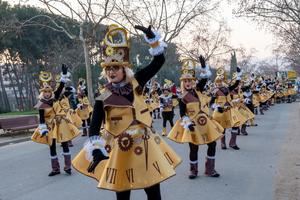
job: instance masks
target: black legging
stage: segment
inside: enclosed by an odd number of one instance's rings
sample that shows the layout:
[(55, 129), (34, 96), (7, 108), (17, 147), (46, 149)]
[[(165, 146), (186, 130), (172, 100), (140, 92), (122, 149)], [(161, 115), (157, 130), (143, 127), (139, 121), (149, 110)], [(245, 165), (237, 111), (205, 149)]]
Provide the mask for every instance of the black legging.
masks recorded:
[[(85, 120), (82, 120), (82, 127), (85, 128), (85, 127), (90, 125), (90, 118), (89, 118)], [(87, 125), (86, 123), (87, 121)]]
[[(198, 152), (199, 146), (192, 143), (189, 143), (190, 151), (190, 153), (189, 158), (190, 156), (190, 161), (197, 161), (198, 159)], [(207, 156), (214, 157), (216, 152), (216, 143), (215, 141), (207, 144), (208, 147), (207, 152)]]
[(174, 126), (173, 121), (174, 114), (173, 111), (168, 111), (170, 112), (162, 112), (163, 122), (163, 127), (166, 128), (166, 124), (168, 120), (169, 122), (171, 127), (172, 127)]
[[(147, 199), (150, 200), (161, 200), (160, 185), (158, 184), (155, 185), (144, 189), (147, 195)], [(117, 200), (130, 200), (130, 198), (131, 190), (127, 190), (129, 191), (117, 192), (116, 191)]]
[[(51, 156), (55, 156), (57, 155), (56, 148), (56, 139), (53, 139), (52, 144), (50, 147), (50, 154)], [(68, 142), (63, 142), (61, 143), (63, 150), (64, 153), (69, 153), (69, 149)]]

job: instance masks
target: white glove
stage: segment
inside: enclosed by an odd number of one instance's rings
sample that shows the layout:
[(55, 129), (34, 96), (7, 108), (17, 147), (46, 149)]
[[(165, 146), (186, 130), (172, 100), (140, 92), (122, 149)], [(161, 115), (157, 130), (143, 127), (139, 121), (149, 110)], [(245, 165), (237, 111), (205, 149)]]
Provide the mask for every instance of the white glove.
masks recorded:
[(41, 136), (42, 137), (48, 135), (49, 131), (46, 124), (39, 124), (38, 129), (39, 127), (39, 132)]
[(189, 129), (189, 127), (192, 123), (193, 125), (193, 123), (189, 117), (187, 116), (183, 116), (181, 120), (181, 121), (180, 125), (183, 126), (184, 129)]
[(80, 109), (82, 109), (83, 105), (84, 104), (79, 104), (81, 103), (77, 104), (77, 108)]
[(105, 140), (99, 136), (92, 136), (86, 141), (84, 145), (84, 149), (86, 153), (86, 159), (91, 162), (93, 160), (93, 156), (92, 154), (94, 149), (100, 149), (104, 156), (108, 157), (108, 154), (105, 148)]
[(156, 35), (154, 36), (156, 37), (149, 39), (145, 34), (144, 37), (147, 43), (149, 43), (151, 45), (157, 43), (155, 42), (159, 42), (158, 46), (154, 47), (155, 48), (151, 47), (149, 50), (149, 52), (152, 56), (156, 56), (162, 54), (167, 46), (167, 44), (161, 40), (161, 37), (159, 33), (155, 31), (152, 32)]

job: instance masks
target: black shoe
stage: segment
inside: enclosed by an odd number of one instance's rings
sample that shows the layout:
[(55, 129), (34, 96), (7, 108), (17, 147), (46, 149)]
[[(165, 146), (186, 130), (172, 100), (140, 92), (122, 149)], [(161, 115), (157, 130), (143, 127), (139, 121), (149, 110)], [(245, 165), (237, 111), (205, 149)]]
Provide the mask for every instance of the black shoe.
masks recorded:
[(60, 171), (52, 171), (47, 175), (50, 177), (60, 174)]
[(240, 148), (236, 145), (234, 146), (229, 146), (235, 150), (239, 150)]
[(226, 146), (222, 146), (221, 149), (226, 150), (228, 148)]
[(72, 174), (71, 169), (64, 169), (65, 172), (70, 175)]
[(194, 179), (198, 176), (197, 175), (191, 174), (190, 176), (189, 174), (189, 179)]
[(214, 177), (215, 178), (220, 177), (220, 174), (216, 171), (215, 170), (211, 176), (210, 174), (210, 177)]

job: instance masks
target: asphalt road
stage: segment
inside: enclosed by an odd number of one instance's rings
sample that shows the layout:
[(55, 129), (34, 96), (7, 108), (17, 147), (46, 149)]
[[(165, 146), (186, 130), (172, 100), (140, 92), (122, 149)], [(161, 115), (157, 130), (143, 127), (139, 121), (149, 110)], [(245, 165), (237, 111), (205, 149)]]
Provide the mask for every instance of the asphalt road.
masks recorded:
[[(282, 146), (291, 139), (290, 133), (300, 128), (299, 102), (291, 104), (280, 104), (274, 106), (263, 115), (258, 115), (256, 121), (260, 126), (248, 128), (249, 136), (238, 136), (238, 144), (242, 150), (237, 151), (229, 149), (224, 151), (220, 149), (220, 145), (218, 142), (216, 166), (217, 171), (221, 174), (221, 178), (211, 178), (203, 176), (205, 158), (206, 146), (200, 146), (199, 157), (200, 161), (199, 166), (200, 176), (196, 180), (188, 180), (189, 169), (188, 148), (188, 144), (177, 144), (171, 141), (167, 141), (183, 159), (182, 164), (176, 169), (177, 175), (161, 184), (162, 195), (164, 200), (193, 200), (197, 199), (214, 200), (270, 200), (275, 199), (276, 177), (278, 177), (280, 156), (284, 155)], [(53, 177), (46, 176), (50, 171), (50, 164), (49, 151), (47, 146), (28, 141), (16, 144), (0, 147), (0, 200), (87, 200), (112, 200), (116, 198), (113, 192), (102, 190), (96, 188), (97, 182), (80, 174), (75, 171), (71, 177), (64, 174)], [(85, 139), (80, 137), (73, 141), (75, 146), (71, 148), (73, 156), (80, 150)], [(138, 191), (133, 191), (131, 199), (138, 200), (147, 199), (143, 190)], [(158, 131), (161, 126), (162, 122), (157, 120), (154, 125)], [(295, 123), (292, 130), (290, 124), (291, 120)], [(62, 156), (60, 156), (61, 164), (63, 161)], [(58, 147), (59, 153), (62, 149)], [(289, 136), (289, 140), (285, 139)]]

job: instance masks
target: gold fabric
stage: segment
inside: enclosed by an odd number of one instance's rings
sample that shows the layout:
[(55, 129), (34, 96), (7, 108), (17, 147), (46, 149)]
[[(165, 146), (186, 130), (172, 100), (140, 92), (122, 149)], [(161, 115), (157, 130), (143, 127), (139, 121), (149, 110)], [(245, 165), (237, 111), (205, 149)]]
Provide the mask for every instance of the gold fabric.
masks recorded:
[(85, 175), (94, 178), (98, 181), (98, 188), (108, 189), (114, 191), (124, 191), (128, 190), (146, 188), (159, 183), (175, 175), (174, 168), (181, 162), (180, 158), (158, 134), (154, 134), (150, 129), (143, 125), (136, 126), (131, 126), (123, 133), (113, 137), (107, 133), (102, 137), (106, 139), (106, 146), (110, 151), (108, 160), (101, 161), (96, 168), (94, 173), (88, 173), (87, 169), (90, 163), (86, 158), (86, 153), (84, 149), (76, 156), (72, 162), (74, 168)]
[(63, 108), (63, 107), (59, 101), (55, 102), (52, 108), (49, 108), (45, 109), (45, 122), (48, 128), (49, 132), (47, 136), (41, 137), (40, 133), (39, 132), (39, 128), (36, 129), (31, 137), (32, 141), (39, 143), (44, 144), (52, 145), (52, 140), (55, 139), (57, 143), (65, 142), (71, 140), (77, 136), (78, 136), (80, 132), (78, 129), (71, 121), (72, 120), (67, 117), (67, 114)]
[(190, 129), (184, 129), (182, 125), (180, 124), (182, 120), (177, 120), (177, 121), (172, 129), (168, 135), (168, 138), (176, 142), (181, 143), (192, 143), (196, 145), (201, 145), (210, 143), (217, 140), (222, 137), (223, 137), (223, 134), (222, 134), (224, 130), (222, 126), (218, 124), (218, 122), (212, 120), (204, 113), (200, 113), (195, 117), (193, 121), (195, 124), (194, 129), (196, 130), (192, 131), (188, 130)]
[(212, 116), (212, 118), (216, 121), (224, 128), (230, 128), (238, 126), (238, 125), (240, 122), (240, 118), (241, 118), (237, 109), (233, 107), (232, 102), (231, 104), (231, 99), (230, 95), (226, 95), (228, 96), (218, 96), (215, 101), (215, 103), (216, 103), (222, 107), (224, 107), (226, 103), (230, 106), (228, 106), (226, 107), (223, 113), (218, 112), (217, 110), (213, 111)]
[(127, 129), (133, 122), (135, 120), (146, 125), (146, 126), (151, 127), (152, 122), (152, 118), (150, 114), (150, 110), (148, 106), (145, 102), (143, 96), (138, 94), (137, 93), (135, 89), (138, 86), (136, 80), (134, 79), (132, 83), (133, 85), (134, 97), (134, 101), (132, 106), (128, 106), (108, 105), (104, 105), (106, 110), (105, 115), (106, 115), (105, 120), (105, 129), (112, 134), (116, 136), (118, 135)]

